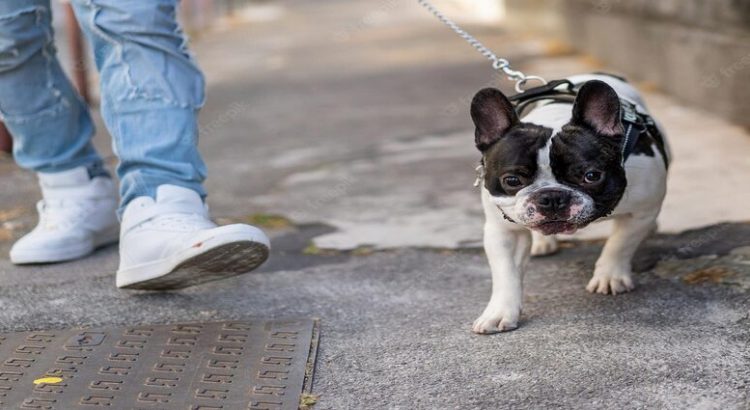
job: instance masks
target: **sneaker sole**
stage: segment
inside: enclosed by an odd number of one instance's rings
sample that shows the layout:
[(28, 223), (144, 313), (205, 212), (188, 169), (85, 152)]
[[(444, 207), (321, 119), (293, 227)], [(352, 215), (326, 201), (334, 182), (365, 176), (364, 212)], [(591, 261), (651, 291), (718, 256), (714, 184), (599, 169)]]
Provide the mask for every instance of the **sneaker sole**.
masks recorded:
[(268, 259), (270, 248), (264, 243), (245, 240), (227, 243), (208, 250), (192, 257), (182, 262), (171, 271), (158, 277), (122, 286), (122, 289), (161, 291), (181, 289), (205, 283), (224, 279), (248, 273), (261, 265)]

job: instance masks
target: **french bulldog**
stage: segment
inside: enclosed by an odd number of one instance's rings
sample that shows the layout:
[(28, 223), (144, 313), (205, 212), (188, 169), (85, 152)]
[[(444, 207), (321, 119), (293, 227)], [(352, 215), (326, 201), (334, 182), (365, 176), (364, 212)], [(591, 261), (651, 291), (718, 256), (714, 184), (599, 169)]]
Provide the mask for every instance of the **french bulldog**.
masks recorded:
[[(473, 331), (482, 335), (516, 329), (522, 309), (523, 276), (530, 256), (551, 254), (559, 249), (555, 234), (571, 234), (595, 221), (614, 219), (614, 227), (595, 265), (593, 276), (585, 287), (589, 292), (615, 295), (634, 289), (630, 263), (639, 244), (656, 229), (656, 222), (665, 194), (670, 151), (665, 141), (650, 134), (641, 134), (626, 159), (625, 140), (630, 130), (626, 130), (621, 114), (626, 101), (640, 114), (650, 115), (642, 98), (634, 87), (620, 78), (608, 75), (588, 74), (567, 78), (578, 89), (573, 101), (542, 101), (520, 119), (512, 103), (499, 89), (487, 88), (478, 92), (471, 103), (471, 116), (476, 127), (475, 143), (482, 155), (481, 198), (486, 220), (484, 227), (484, 247), (492, 273), (492, 294), (486, 309), (473, 324)], [(665, 134), (656, 122), (657, 136)]]

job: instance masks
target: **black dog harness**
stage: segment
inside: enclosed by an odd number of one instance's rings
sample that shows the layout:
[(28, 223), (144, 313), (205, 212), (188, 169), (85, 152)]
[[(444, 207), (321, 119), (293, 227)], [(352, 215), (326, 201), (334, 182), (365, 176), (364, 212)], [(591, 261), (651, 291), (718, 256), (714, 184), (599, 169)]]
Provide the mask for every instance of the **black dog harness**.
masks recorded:
[[(650, 115), (637, 111), (634, 103), (621, 98), (621, 120), (625, 130), (623, 148), (623, 164), (633, 152), (640, 138), (645, 135), (650, 136), (656, 144), (666, 164), (667, 158), (663, 136)], [(509, 98), (519, 118), (523, 116), (536, 103), (542, 101), (550, 101), (554, 103), (574, 103), (580, 87), (565, 79), (550, 81), (545, 85), (531, 88)]]

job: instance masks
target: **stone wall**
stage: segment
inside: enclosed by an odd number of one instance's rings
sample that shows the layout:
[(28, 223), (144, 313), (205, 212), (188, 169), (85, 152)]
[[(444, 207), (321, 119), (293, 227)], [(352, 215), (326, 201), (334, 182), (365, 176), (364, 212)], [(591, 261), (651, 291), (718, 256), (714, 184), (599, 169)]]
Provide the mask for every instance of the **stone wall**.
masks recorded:
[(575, 48), (592, 55), (617, 70), (637, 80), (652, 82), (663, 91), (723, 116), (744, 126), (750, 127), (750, 0), (506, 0), (507, 20), (511, 28), (525, 28), (559, 36)]

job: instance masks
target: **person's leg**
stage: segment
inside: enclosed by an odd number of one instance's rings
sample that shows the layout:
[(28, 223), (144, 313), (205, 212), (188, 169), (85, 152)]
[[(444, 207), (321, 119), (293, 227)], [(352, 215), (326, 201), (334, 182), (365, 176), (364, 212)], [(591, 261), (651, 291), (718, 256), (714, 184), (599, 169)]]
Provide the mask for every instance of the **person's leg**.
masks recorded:
[(204, 99), (204, 80), (202, 74), (188, 53), (184, 37), (176, 20), (177, 0), (74, 0), (73, 4), (81, 25), (93, 46), (95, 61), (101, 76), (102, 103), (101, 109), (104, 120), (114, 139), (114, 147), (120, 161), (117, 171), (121, 181), (121, 213), (133, 199), (142, 196), (155, 197), (157, 186), (171, 184), (190, 189), (205, 197), (202, 183), (206, 175), (206, 168), (197, 148), (198, 131), (197, 116)]
[(87, 108), (63, 72), (57, 59), (54, 44), (49, 0), (1, 0), (0, 5), (0, 116), (7, 126), (14, 139), (14, 159), (22, 167), (43, 173), (54, 173), (84, 166), (89, 169), (91, 176), (105, 175), (101, 160), (91, 143), (94, 127)]
[(102, 112), (120, 159), (118, 171), (122, 184), (120, 260), (116, 281), (118, 287), (156, 290), (180, 288), (248, 272), (267, 260), (270, 244), (264, 233), (257, 228), (240, 224), (218, 227), (209, 218), (202, 183), (206, 175), (206, 169), (197, 148), (198, 130), (197, 115), (204, 98), (204, 82), (202, 74), (189, 55), (176, 16), (177, 0), (74, 0), (77, 14), (94, 48), (96, 62), (101, 74)]
[(1, 0), (0, 5), (0, 114), (14, 138), (14, 157), (19, 165), (37, 172), (44, 199), (38, 203), (39, 223), (32, 231), (14, 244), (9, 254), (13, 263), (46, 263), (74, 259), (88, 254), (97, 247), (117, 240), (118, 227), (115, 212), (116, 196), (113, 184), (91, 142), (94, 129), (88, 110), (64, 74), (55, 56), (49, 0)]

